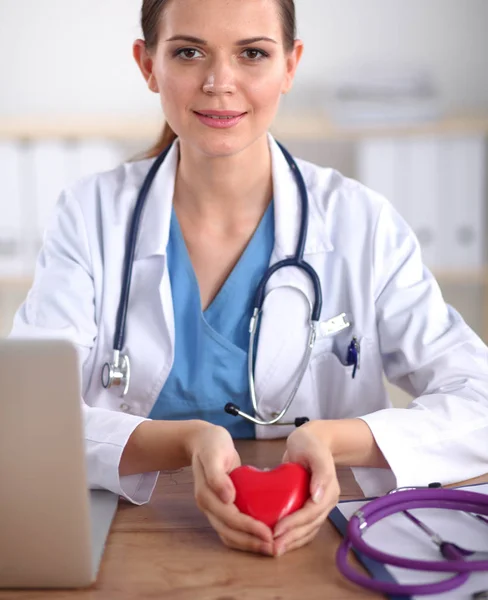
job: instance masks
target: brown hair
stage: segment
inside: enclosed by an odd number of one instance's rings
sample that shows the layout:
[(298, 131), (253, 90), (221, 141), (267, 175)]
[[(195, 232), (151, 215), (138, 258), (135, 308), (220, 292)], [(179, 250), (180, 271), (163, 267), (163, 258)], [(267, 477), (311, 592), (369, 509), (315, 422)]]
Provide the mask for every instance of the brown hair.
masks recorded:
[[(170, 0), (143, 0), (141, 12), (141, 26), (147, 49), (150, 51), (155, 49), (158, 43), (158, 35), (159, 25), (165, 8)], [(286, 51), (293, 51), (296, 34), (296, 13), (294, 0), (277, 0), (279, 4), (283, 25), (284, 46)], [(144, 158), (152, 158), (158, 155), (178, 137), (166, 121), (163, 130), (157, 142), (149, 151), (144, 154)]]

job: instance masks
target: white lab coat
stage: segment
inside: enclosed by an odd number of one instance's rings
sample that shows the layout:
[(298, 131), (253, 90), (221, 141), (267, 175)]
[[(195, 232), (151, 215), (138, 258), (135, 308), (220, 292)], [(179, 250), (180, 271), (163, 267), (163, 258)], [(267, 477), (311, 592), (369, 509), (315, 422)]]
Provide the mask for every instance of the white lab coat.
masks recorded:
[[(323, 293), (322, 322), (345, 311), (352, 327), (334, 336), (319, 335), (310, 363), (288, 416), (307, 416), (311, 419), (362, 418), (369, 426), (391, 469), (354, 468), (355, 476), (366, 495), (381, 494), (394, 487), (461, 480), (488, 472), (488, 349), (454, 310), (445, 304), (436, 281), (422, 263), (418, 242), (410, 229), (386, 199), (336, 171), (297, 160), (308, 188), (310, 211), (305, 258), (319, 274)], [(171, 290), (166, 255), (178, 152), (177, 142), (161, 167), (151, 189), (142, 217), (135, 255), (125, 341), (132, 368), (130, 393), (122, 400), (119, 389), (105, 390), (101, 384), (102, 365), (111, 358), (127, 233), (137, 196), (153, 159), (124, 164), (114, 170), (90, 176), (62, 194), (45, 235), (32, 288), (15, 317), (11, 336), (62, 336), (71, 339), (80, 351), (88, 475), (90, 486), (110, 489), (136, 503), (148, 502), (158, 474), (154, 473), (118, 478), (118, 462), (131, 432), (150, 412), (172, 368), (175, 336)], [(313, 292), (308, 278), (296, 268), (281, 269), (271, 280), (267, 290), (276, 290), (266, 300), (257, 355), (256, 384), (261, 410), (266, 416), (281, 408), (293, 384), (305, 349), (308, 333), (309, 304), (298, 288), (313, 302)], [(275, 212), (275, 244), (270, 263), (294, 254), (300, 219), (300, 201), (296, 181), (274, 139), (268, 136), (272, 157)], [(389, 380), (415, 397), (408, 409), (392, 408), (383, 384), (383, 370)], [(360, 369), (352, 380), (352, 367), (342, 365), (353, 334), (361, 341)], [(286, 437), (292, 427), (256, 427), (256, 438)], [(222, 407), (232, 398), (222, 398)]]

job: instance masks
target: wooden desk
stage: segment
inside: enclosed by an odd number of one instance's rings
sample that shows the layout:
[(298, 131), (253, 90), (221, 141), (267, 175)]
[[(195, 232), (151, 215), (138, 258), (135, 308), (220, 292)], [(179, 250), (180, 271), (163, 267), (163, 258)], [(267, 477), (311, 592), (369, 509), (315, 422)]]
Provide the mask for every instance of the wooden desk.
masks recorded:
[[(121, 501), (110, 533), (97, 582), (93, 587), (87, 590), (65, 591), (0, 591), (0, 600), (125, 600), (149, 599), (194, 600), (295, 600), (302, 598), (309, 600), (340, 600), (378, 598), (383, 597), (358, 588), (344, 580), (335, 567), (335, 553), (341, 538), (333, 526), (327, 521), (314, 541), (306, 547), (296, 550), (277, 559), (230, 550), (224, 546), (194, 502), (191, 469), (184, 469), (178, 472), (161, 474), (153, 497), (148, 505), (137, 507)], [(284, 445), (283, 439), (278, 441), (241, 442), (237, 444), (243, 463), (263, 467), (273, 467), (280, 463)], [(356, 498), (363, 496), (349, 469), (339, 469), (339, 475), (343, 499)]]

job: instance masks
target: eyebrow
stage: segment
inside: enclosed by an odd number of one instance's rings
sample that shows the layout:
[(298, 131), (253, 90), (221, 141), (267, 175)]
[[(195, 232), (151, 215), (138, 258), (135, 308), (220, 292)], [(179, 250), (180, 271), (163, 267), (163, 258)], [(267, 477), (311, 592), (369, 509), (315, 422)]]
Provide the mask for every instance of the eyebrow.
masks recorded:
[[(184, 35), (176, 35), (166, 40), (167, 42), (178, 41), (184, 41), (201, 45), (207, 45), (207, 42), (204, 40), (196, 37)], [(271, 38), (263, 36), (258, 36), (237, 41), (236, 45), (240, 46), (244, 46), (252, 44), (263, 41), (273, 42), (271, 43), (277, 44), (277, 42)]]

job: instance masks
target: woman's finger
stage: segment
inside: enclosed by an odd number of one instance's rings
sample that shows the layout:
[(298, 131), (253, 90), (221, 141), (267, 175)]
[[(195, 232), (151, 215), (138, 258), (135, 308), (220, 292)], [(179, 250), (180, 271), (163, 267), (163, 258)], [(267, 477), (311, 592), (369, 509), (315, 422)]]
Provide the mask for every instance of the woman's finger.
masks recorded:
[(318, 504), (322, 504), (324, 500), (325, 496), (332, 496), (337, 492), (338, 495), (340, 490), (338, 485), (336, 471), (334, 462), (330, 453), (316, 452), (311, 452), (308, 461), (311, 472), (310, 493), (312, 501)]
[(275, 539), (281, 536), (291, 530), (305, 525), (315, 520), (321, 514), (325, 511), (325, 506), (316, 505), (309, 499), (302, 508), (280, 520), (276, 525), (273, 532), (273, 536)]
[(333, 457), (329, 448), (319, 441), (313, 434), (311, 429), (306, 427), (312, 423), (305, 425), (291, 433), (287, 440), (286, 456), (287, 460), (301, 464), (311, 472), (310, 493), (312, 500), (318, 504), (322, 502), (323, 497), (326, 493), (329, 484), (336, 479), (336, 471)]
[(212, 515), (216, 517), (230, 529), (243, 532), (249, 534), (271, 544), (273, 539), (273, 534), (270, 528), (263, 523), (251, 517), (240, 512), (234, 504), (225, 504), (216, 496), (210, 488), (203, 488), (196, 493), (196, 499), (198, 507), (207, 515)]
[(295, 550), (306, 545), (312, 541), (316, 536), (320, 530), (320, 527), (318, 527), (309, 532), (307, 536), (298, 539), (292, 542), (288, 545), (284, 544), (275, 546), (274, 554), (276, 557), (281, 556), (285, 553)]
[(267, 542), (262, 539), (248, 533), (230, 528), (222, 521), (210, 513), (206, 515), (210, 523), (217, 533), (224, 544), (231, 548), (244, 551), (264, 554), (269, 556), (273, 556), (273, 543), (270, 541)]
[(194, 467), (195, 479), (199, 476), (203, 477), (207, 486), (225, 503), (229, 504), (235, 501), (235, 488), (231, 479), (222, 467), (221, 461), (212, 458), (207, 460), (197, 457)]
[(283, 548), (286, 550), (290, 548), (302, 539), (308, 539), (311, 533), (316, 532), (321, 528), (328, 515), (328, 511), (324, 511), (318, 515), (316, 519), (301, 526), (288, 531), (279, 537), (275, 539), (275, 552), (284, 553), (279, 551)]
[(328, 484), (327, 490), (320, 503), (318, 504), (309, 499), (301, 509), (285, 517), (277, 523), (274, 529), (274, 537), (276, 538), (281, 536), (288, 531), (305, 525), (316, 520), (319, 516), (325, 512), (328, 514), (337, 503), (339, 499), (339, 487), (333, 481)]

